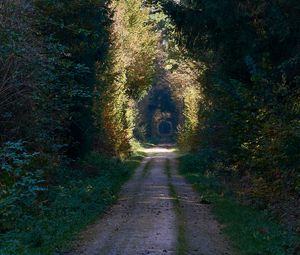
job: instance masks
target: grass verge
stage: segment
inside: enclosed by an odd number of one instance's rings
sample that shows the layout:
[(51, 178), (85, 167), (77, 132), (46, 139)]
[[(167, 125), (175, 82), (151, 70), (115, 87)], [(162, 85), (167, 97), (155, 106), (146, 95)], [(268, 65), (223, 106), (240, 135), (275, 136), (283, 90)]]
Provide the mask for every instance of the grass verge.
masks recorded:
[(76, 167), (60, 169), (54, 177), (51, 184), (48, 189), (42, 197), (45, 202), (41, 202), (38, 211), (34, 214), (29, 214), (23, 213), (21, 218), (16, 219), (16, 225), (14, 229), (8, 232), (0, 233), (0, 255), (35, 255), (60, 254), (61, 251), (68, 250), (72, 240), (80, 230), (97, 219), (102, 214), (116, 201), (120, 188), (130, 177), (140, 162), (142, 155), (137, 155), (130, 160), (122, 161), (116, 159), (106, 158), (98, 154), (94, 153), (88, 156)]
[(189, 154), (179, 158), (179, 165), (180, 173), (186, 177), (186, 178), (202, 196), (203, 200), (212, 203), (213, 207), (213, 212), (216, 216), (219, 222), (224, 225), (224, 231), (231, 241), (238, 254), (245, 255), (296, 255), (300, 253), (297, 249), (300, 239), (294, 232), (289, 231), (275, 221), (268, 212), (256, 210), (249, 206), (241, 205), (233, 196), (226, 193), (225, 187), (221, 185), (217, 178), (206, 170), (201, 168), (200, 159), (195, 155)]

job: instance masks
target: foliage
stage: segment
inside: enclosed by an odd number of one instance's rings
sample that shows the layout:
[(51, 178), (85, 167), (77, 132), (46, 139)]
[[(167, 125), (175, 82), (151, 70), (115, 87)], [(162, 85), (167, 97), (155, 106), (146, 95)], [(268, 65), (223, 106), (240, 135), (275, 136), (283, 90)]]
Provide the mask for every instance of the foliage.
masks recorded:
[(93, 125), (91, 117), (91, 112), (93, 85), (95, 73), (94, 68), (95, 61), (103, 60), (107, 46), (106, 36), (109, 23), (109, 15), (105, 4), (101, 1), (71, 1), (51, 1), (43, 0), (29, 1), (25, 0), (17, 1), (1, 1), (1, 25), (0, 34), (2, 42), (0, 52), (1, 89), (1, 120), (1, 138), (0, 143), (10, 140), (22, 139), (30, 142), (30, 146), (35, 150), (47, 153), (55, 158), (67, 149), (70, 156), (78, 156), (83, 154), (90, 146), (92, 135)]
[[(92, 149), (92, 136), (101, 134), (102, 127), (95, 131), (92, 107), (95, 89), (96, 63), (104, 68), (108, 44), (108, 29), (111, 23), (110, 12), (106, 1), (96, 0), (92, 1), (12, 0), (5, 0), (0, 3), (0, 133), (0, 240), (0, 254), (45, 254), (53, 252), (57, 247), (106, 208), (114, 200), (115, 195), (121, 184), (128, 176), (134, 166), (118, 160), (94, 156), (88, 168), (97, 175), (93, 178), (79, 168), (71, 170), (64, 166), (70, 161), (69, 157), (81, 157)], [(97, 86), (105, 86), (97, 82)]]
[(0, 49), (0, 123), (0, 143), (9, 139), (15, 139), (22, 138), (29, 135), (25, 128), (31, 123), (32, 117), (30, 113), (32, 109), (32, 92), (37, 86), (38, 82), (35, 73), (38, 69), (40, 48), (40, 40), (36, 35), (32, 25), (33, 20), (32, 17), (34, 11), (32, 5), (24, 1), (11, 1), (5, 0), (0, 2), (0, 38), (1, 42)]
[[(147, 106), (146, 110), (144, 113), (145, 122), (147, 123), (146, 128), (146, 135), (147, 139), (150, 139), (151, 143), (157, 144), (161, 142), (161, 136), (159, 132), (159, 122), (164, 121), (171, 122), (172, 126), (176, 127), (177, 121), (177, 110), (176, 103), (172, 94), (172, 91), (169, 84), (164, 84), (166, 77), (164, 73), (164, 70), (161, 66), (162, 73), (156, 76), (156, 83), (153, 87), (149, 94), (146, 102)], [(167, 138), (172, 141), (173, 138), (172, 136)]]
[[(43, 195), (44, 201), (38, 204), (32, 203), (36, 197), (36, 192), (40, 190), (40, 179), (38, 182), (31, 178), (31, 175), (25, 176), (20, 179), (17, 184), (11, 187), (9, 195), (5, 195), (4, 200), (1, 193), (1, 214), (5, 224), (10, 223), (14, 225), (6, 226), (5, 232), (1, 225), (0, 244), (0, 254), (10, 255), (11, 254), (53, 254), (53, 252), (66, 248), (66, 241), (70, 241), (74, 234), (86, 225), (94, 220), (102, 214), (115, 199), (122, 184), (128, 179), (132, 172), (139, 162), (139, 158), (122, 162), (122, 161), (105, 157), (96, 153), (90, 153), (81, 163), (77, 168), (70, 169), (62, 168), (53, 179), (52, 185), (48, 187), (47, 195)], [(18, 155), (17, 158), (12, 158), (20, 164), (23, 164)], [(6, 213), (9, 209), (11, 214)], [(26, 211), (22, 209), (26, 206)]]
[[(197, 150), (199, 141), (198, 128), (201, 117), (199, 115), (200, 107), (202, 99), (202, 95), (198, 72), (203, 68), (198, 63), (194, 62), (183, 54), (177, 53), (175, 58), (177, 65), (169, 75), (169, 78), (172, 89), (173, 94), (176, 99), (177, 103), (178, 112), (180, 113), (180, 122), (178, 126), (177, 142), (178, 146), (182, 151)], [(169, 60), (174, 58), (171, 53), (169, 55)]]
[[(64, 127), (64, 134), (67, 135), (69, 145), (68, 152), (73, 157), (79, 156), (91, 150), (94, 131), (92, 115), (93, 94), (95, 85), (95, 78), (96, 74), (95, 67), (96, 62), (104, 62), (108, 46), (108, 31), (110, 24), (109, 10), (105, 1), (101, 0), (84, 1), (80, 0), (72, 1), (68, 0), (60, 1), (36, 0), (35, 3), (37, 10), (41, 14), (37, 25), (41, 33), (54, 41), (60, 49), (62, 55), (61, 59), (55, 60), (54, 66), (55, 70), (60, 69), (56, 75), (56, 79), (50, 95), (53, 97), (57, 91), (59, 101), (55, 110), (61, 110), (58, 106), (62, 106), (63, 114), (69, 120)], [(62, 84), (58, 88), (59, 82), (58, 78), (62, 78)], [(53, 47), (47, 50), (53, 51)], [(54, 87), (56, 91), (52, 91)]]
[(154, 85), (149, 97), (149, 118), (148, 123), (155, 117), (155, 112), (159, 106), (161, 112), (169, 112), (173, 115), (172, 120), (173, 125), (177, 127), (177, 145), (183, 150), (196, 150), (198, 146), (198, 134), (199, 114), (200, 103), (202, 99), (201, 90), (201, 86), (199, 78), (205, 69), (205, 65), (191, 58), (185, 48), (180, 45), (177, 40), (178, 36), (174, 22), (164, 13), (160, 5), (151, 3), (153, 11), (150, 17), (155, 21), (157, 29), (161, 35), (161, 39), (157, 74), (155, 82), (158, 87), (156, 90)]
[[(282, 215), (290, 215), (292, 207), (299, 203), (299, 149), (300, 145), (299, 132), (299, 72), (299, 20), (299, 1), (269, 1), (261, 0), (253, 2), (244, 2), (232, 0), (220, 1), (198, 0), (200, 1), (180, 1), (179, 5), (172, 1), (161, 1), (165, 11), (170, 17), (177, 30), (177, 43), (186, 49), (190, 57), (206, 68), (199, 70), (201, 97), (199, 109), (199, 122), (197, 136), (198, 151), (200, 155), (207, 153), (208, 168), (218, 172), (226, 173), (231, 181), (238, 179), (239, 191), (257, 205), (270, 208)], [(297, 222), (287, 223), (295, 226)], [(296, 214), (291, 218), (297, 218)]]
[[(95, 118), (98, 127), (103, 127), (103, 135), (98, 137), (98, 147), (115, 156), (127, 157), (132, 149), (132, 143), (134, 142), (133, 133), (135, 126), (138, 113), (137, 112), (136, 104), (147, 92), (151, 85), (154, 72), (154, 64), (156, 49), (157, 37), (153, 29), (153, 25), (149, 19), (148, 10), (142, 7), (141, 1), (137, 0), (132, 0), (128, 1), (120, 1), (113, 3), (114, 15), (114, 22), (111, 31), (111, 38), (112, 44), (109, 50), (107, 67), (103, 73), (99, 69), (98, 82), (100, 85), (96, 88), (100, 96), (95, 98)], [(100, 86), (104, 83), (104, 87)]]
[(31, 213), (35, 213), (38, 209), (35, 205), (38, 197), (38, 193), (45, 191), (44, 182), (45, 182), (42, 178), (42, 169), (36, 169), (33, 173), (31, 168), (34, 160), (37, 158), (38, 154), (32, 154), (27, 152), (24, 145), (21, 141), (16, 142), (6, 142), (0, 151), (1, 172), (0, 179), (0, 185), (1, 189), (0, 196), (0, 232), (11, 230), (15, 225), (19, 218)]
[(200, 92), (195, 87), (191, 87), (187, 89), (186, 89), (183, 94), (183, 102), (184, 106), (183, 113), (184, 119), (183, 123), (178, 129), (178, 144), (181, 150), (191, 150), (192, 148), (196, 148), (195, 144), (198, 139), (198, 126), (199, 122), (198, 117), (199, 106)]
[[(179, 123), (178, 142), (181, 149), (197, 152), (197, 164), (217, 175), (222, 175), (227, 184), (239, 195), (241, 200), (262, 209), (270, 208), (292, 228), (299, 226), (300, 177), (299, 160), (300, 135), (299, 72), (300, 67), (299, 46), (299, 14), (300, 4), (297, 0), (283, 1), (191, 0), (177, 1), (160, 0), (160, 5), (152, 4), (159, 1), (122, 0), (116, 1), (94, 0), (1, 0), (0, 5), (0, 183), (0, 232), (6, 247), (13, 250), (4, 253), (24, 252), (34, 247), (54, 247), (77, 229), (74, 223), (83, 224), (112, 200), (114, 192), (128, 172), (117, 158), (127, 158), (137, 145), (133, 131), (143, 137), (146, 132), (145, 127), (136, 128), (141, 119), (137, 107), (138, 103), (148, 92), (152, 84), (160, 79), (168, 83), (168, 89), (156, 90), (149, 96), (149, 122), (153, 122), (158, 106), (164, 111), (158, 112), (158, 119), (168, 112), (176, 116), (174, 123)], [(92, 158), (91, 168), (87, 162), (87, 172), (74, 169), (74, 173), (63, 166), (73, 158), (81, 158), (95, 150), (102, 155)], [(57, 226), (64, 222), (68, 223), (59, 233)], [(271, 248), (267, 247), (264, 252), (277, 254)], [(280, 241), (278, 248), (278, 252), (282, 252), (282, 246)], [(275, 229), (271, 240), (280, 231)], [(284, 237), (289, 249), (290, 239)], [(103, 158), (104, 153), (115, 159)], [(111, 171), (98, 172), (99, 168)], [(104, 196), (88, 196), (100, 193)]]

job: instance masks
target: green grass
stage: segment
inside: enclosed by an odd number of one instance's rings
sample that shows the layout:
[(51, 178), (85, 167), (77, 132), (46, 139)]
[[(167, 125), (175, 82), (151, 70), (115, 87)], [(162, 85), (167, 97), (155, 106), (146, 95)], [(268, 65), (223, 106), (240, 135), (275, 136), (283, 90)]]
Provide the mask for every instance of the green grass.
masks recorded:
[(179, 158), (179, 165), (180, 171), (201, 195), (203, 200), (210, 202), (213, 206), (213, 212), (216, 216), (219, 222), (224, 225), (224, 232), (230, 239), (234, 248), (237, 250), (237, 254), (246, 255), (294, 255), (299, 254), (296, 250), (300, 240), (299, 236), (293, 232), (289, 231), (283, 226), (278, 223), (271, 217), (270, 213), (254, 209), (249, 206), (242, 205), (231, 195), (227, 192), (225, 187), (221, 185), (216, 177), (204, 169), (201, 169), (201, 164), (199, 165), (200, 160), (196, 156), (191, 154)]
[(172, 183), (169, 183), (168, 185), (170, 194), (173, 200), (174, 207), (176, 215), (177, 225), (177, 234), (176, 253), (178, 255), (183, 255), (187, 254), (187, 244), (185, 230), (186, 232), (184, 217), (181, 207), (180, 200)]
[(110, 207), (116, 200), (121, 186), (129, 179), (133, 172), (140, 162), (142, 155), (136, 155), (131, 159), (126, 161), (122, 161), (114, 159), (109, 159), (97, 154), (90, 154), (77, 168), (67, 169), (61, 169), (54, 178), (53, 183), (49, 188), (45, 197), (46, 202), (41, 204), (36, 214), (28, 214), (24, 213), (22, 217), (17, 219), (15, 229), (0, 234), (0, 255), (45, 255), (60, 251), (69, 249), (71, 242), (84, 227), (94, 221)]
[(171, 171), (170, 159), (166, 159), (165, 163), (165, 167), (164, 169), (167, 176), (169, 180), (168, 184), (169, 190), (170, 195), (173, 200), (174, 207), (176, 215), (177, 225), (177, 233), (176, 254), (179, 255), (183, 255), (187, 254), (187, 244), (185, 232), (185, 222), (183, 213), (181, 207), (180, 200), (178, 196), (174, 186), (171, 181), (172, 176)]
[(166, 174), (169, 179), (171, 178), (171, 172), (170, 159), (166, 159), (165, 164), (165, 172)]

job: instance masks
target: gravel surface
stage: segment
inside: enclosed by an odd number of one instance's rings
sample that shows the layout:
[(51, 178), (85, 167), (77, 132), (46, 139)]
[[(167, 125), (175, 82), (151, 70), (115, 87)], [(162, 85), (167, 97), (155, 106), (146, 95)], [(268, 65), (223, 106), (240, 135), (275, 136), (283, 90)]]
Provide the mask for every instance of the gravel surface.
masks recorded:
[[(104, 217), (81, 233), (81, 237), (79, 241), (75, 242), (74, 251), (68, 254), (77, 255), (81, 254), (88, 255), (142, 255), (150, 254), (154, 255), (165, 254), (178, 254), (178, 229), (179, 224), (175, 209), (174, 198), (170, 194), (170, 183), (174, 188), (180, 204), (180, 209), (184, 219), (185, 236), (187, 247), (185, 254), (190, 255), (196, 254), (203, 255), (213, 255), (232, 254), (229, 249), (228, 243), (220, 232), (221, 228), (212, 215), (210, 211), (210, 205), (202, 204), (198, 196), (184, 178), (177, 174), (175, 154), (172, 149), (160, 147), (146, 149), (148, 155), (137, 169), (132, 179), (125, 184), (120, 194), (119, 200)], [(167, 159), (170, 159), (171, 171), (171, 175), (169, 178), (165, 173), (165, 164)]]

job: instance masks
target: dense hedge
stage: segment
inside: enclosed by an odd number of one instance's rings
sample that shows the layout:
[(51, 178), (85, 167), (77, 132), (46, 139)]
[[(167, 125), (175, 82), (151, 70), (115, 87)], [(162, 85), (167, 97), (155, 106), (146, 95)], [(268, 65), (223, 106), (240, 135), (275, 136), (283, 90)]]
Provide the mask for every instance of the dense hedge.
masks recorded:
[[(177, 40), (179, 44), (187, 49), (189, 56), (205, 66), (204, 72), (199, 72), (199, 79), (202, 97), (199, 101), (198, 126), (198, 144), (197, 149), (200, 155), (205, 155), (206, 167), (228, 176), (230, 180), (238, 179), (240, 193), (253, 200), (257, 206), (279, 209), (280, 214), (293, 214), (292, 218), (297, 217), (297, 205), (300, 193), (300, 156), (299, 152), (300, 142), (299, 130), (300, 102), (299, 70), (300, 66), (299, 49), (300, 41), (299, 10), (300, 6), (298, 1), (267, 1), (263, 0), (242, 2), (233, 0), (212, 1), (206, 0), (182, 1), (178, 5), (173, 1), (161, 1), (165, 11), (170, 16), (176, 27), (178, 33)], [(294, 220), (291, 225), (296, 225)]]

